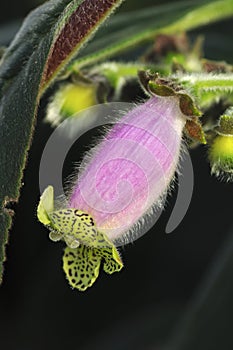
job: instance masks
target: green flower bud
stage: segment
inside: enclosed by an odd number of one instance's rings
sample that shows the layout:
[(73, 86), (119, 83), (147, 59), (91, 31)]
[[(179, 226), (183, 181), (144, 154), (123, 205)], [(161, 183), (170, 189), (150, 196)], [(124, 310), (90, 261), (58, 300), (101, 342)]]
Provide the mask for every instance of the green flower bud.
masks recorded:
[(229, 115), (223, 115), (220, 119), (219, 127), (218, 125), (215, 129), (216, 133), (217, 131), (217, 136), (213, 140), (209, 150), (209, 158), (211, 166), (211, 172), (217, 176), (227, 181), (233, 181), (233, 116)]
[(48, 106), (46, 120), (53, 125), (57, 125), (58, 124), (65, 119), (71, 116), (76, 114), (82, 110), (92, 106), (98, 103), (97, 100), (97, 85), (80, 83), (78, 84), (69, 83), (62, 85), (60, 89), (56, 93), (52, 101)]

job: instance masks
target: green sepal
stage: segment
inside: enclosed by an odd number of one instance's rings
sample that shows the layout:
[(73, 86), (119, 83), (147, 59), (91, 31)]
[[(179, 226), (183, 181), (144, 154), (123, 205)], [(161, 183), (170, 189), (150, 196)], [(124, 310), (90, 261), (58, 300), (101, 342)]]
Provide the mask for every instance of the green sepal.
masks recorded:
[(156, 84), (155, 82), (149, 81), (148, 84), (148, 88), (151, 93), (156, 95), (164, 97), (167, 96), (175, 96), (176, 94), (174, 90), (170, 87), (165, 85)]
[(202, 113), (200, 111), (195, 104), (194, 100), (185, 92), (182, 86), (177, 83), (178, 79), (172, 78), (174, 77), (168, 78), (161, 78), (158, 73), (152, 74), (147, 71), (140, 71), (138, 75), (141, 83), (144, 89), (151, 95), (155, 95), (163, 97), (167, 97), (174, 96), (178, 97), (180, 109), (183, 114), (188, 117), (200, 117)]
[(232, 136), (233, 134), (233, 116), (227, 115), (223, 115), (220, 117), (219, 124), (214, 130), (219, 134), (230, 136)]
[(181, 112), (185, 115), (189, 117), (191, 117), (195, 116), (200, 117), (202, 113), (200, 111), (196, 106), (193, 100), (188, 94), (184, 93), (177, 93), (178, 98), (179, 96), (179, 101)]
[(192, 118), (194, 119), (188, 120), (186, 121), (185, 128), (185, 132), (187, 136), (193, 140), (198, 142), (202, 144), (206, 144), (207, 142), (205, 136), (205, 134), (201, 125), (197, 118)]

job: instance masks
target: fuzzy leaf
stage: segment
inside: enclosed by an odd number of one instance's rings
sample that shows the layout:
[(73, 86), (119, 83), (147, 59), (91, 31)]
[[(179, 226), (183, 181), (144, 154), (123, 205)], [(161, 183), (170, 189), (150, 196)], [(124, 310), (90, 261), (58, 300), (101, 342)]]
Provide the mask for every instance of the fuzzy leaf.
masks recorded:
[(2, 274), (2, 263), (5, 258), (4, 247), (8, 239), (7, 233), (11, 225), (11, 218), (9, 212), (5, 207), (8, 201), (18, 201), (23, 172), (31, 142), (39, 100), (42, 94), (61, 70), (77, 52), (104, 20), (123, 0), (51, 0), (38, 8), (29, 15), (10, 46), (3, 56), (0, 67), (0, 140), (1, 144), (0, 153), (0, 243), (0, 282)]

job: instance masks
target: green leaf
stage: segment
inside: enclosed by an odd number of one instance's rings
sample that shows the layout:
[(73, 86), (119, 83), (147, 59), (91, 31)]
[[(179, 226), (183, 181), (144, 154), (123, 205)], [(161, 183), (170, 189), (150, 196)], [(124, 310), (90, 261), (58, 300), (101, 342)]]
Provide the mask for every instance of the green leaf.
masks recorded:
[(78, 70), (82, 67), (90, 65), (113, 56), (137, 46), (143, 43), (154, 41), (155, 37), (158, 33), (171, 34), (176, 34), (180, 32), (186, 31), (229, 17), (233, 16), (233, 0), (218, 1), (204, 0), (196, 1), (180, 1), (148, 8), (133, 12), (117, 15), (110, 20), (110, 24), (108, 28), (102, 28), (97, 35), (94, 41), (89, 44), (83, 51), (79, 58), (69, 69)]
[(2, 263), (5, 258), (4, 247), (8, 239), (7, 233), (11, 225), (10, 213), (6, 208), (7, 202), (18, 200), (27, 154), (31, 143), (39, 99), (41, 95), (62, 69), (92, 35), (97, 28), (106, 18), (123, 0), (51, 0), (32, 12), (25, 21), (21, 29), (4, 55), (0, 67), (0, 140), (1, 144), (0, 153), (0, 256), (0, 282), (2, 274)]

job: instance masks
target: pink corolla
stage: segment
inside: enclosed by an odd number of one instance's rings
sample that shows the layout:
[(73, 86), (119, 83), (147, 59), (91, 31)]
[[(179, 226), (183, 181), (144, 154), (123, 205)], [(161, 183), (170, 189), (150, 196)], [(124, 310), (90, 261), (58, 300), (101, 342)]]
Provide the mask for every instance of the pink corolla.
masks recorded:
[(135, 106), (121, 118), (117, 122), (106, 134), (104, 138), (89, 152), (79, 170), (78, 175), (71, 185), (70, 196), (66, 208), (55, 210), (53, 203), (53, 190), (51, 186), (47, 188), (42, 196), (38, 209), (38, 219), (50, 228), (50, 238), (55, 241), (62, 239), (67, 243), (63, 260), (63, 266), (70, 284), (74, 287), (83, 290), (92, 285), (98, 276), (101, 261), (102, 259), (105, 272), (110, 273), (121, 270), (123, 263), (115, 245), (127, 243), (140, 235), (140, 230), (159, 205), (167, 192), (178, 165), (182, 144), (182, 134), (187, 118), (181, 111), (179, 98), (175, 95), (167, 97), (152, 96), (144, 103)]
[(111, 241), (120, 240), (125, 243), (132, 236), (132, 232), (138, 230), (145, 219), (161, 201), (169, 186), (176, 170), (181, 148), (182, 132), (187, 118), (182, 114), (176, 97), (162, 97), (154, 96), (144, 103), (137, 106), (130, 111), (110, 130), (102, 141), (89, 154), (76, 181), (74, 182), (69, 201), (69, 208), (78, 208), (92, 216), (98, 230), (104, 233)]

